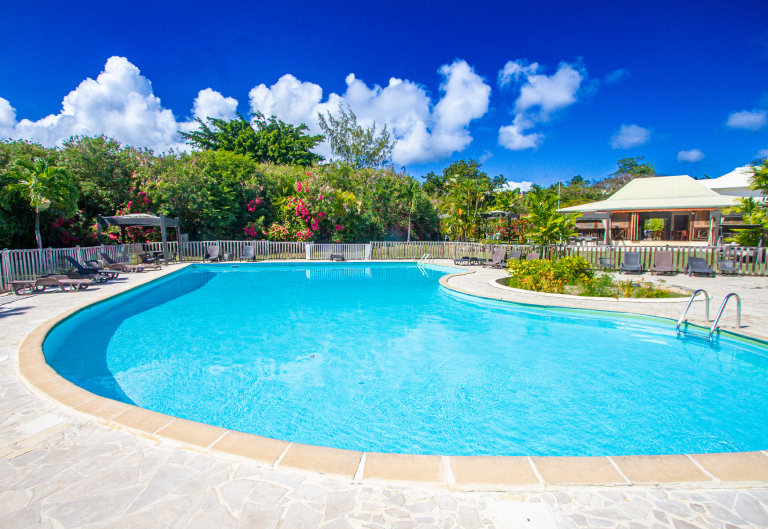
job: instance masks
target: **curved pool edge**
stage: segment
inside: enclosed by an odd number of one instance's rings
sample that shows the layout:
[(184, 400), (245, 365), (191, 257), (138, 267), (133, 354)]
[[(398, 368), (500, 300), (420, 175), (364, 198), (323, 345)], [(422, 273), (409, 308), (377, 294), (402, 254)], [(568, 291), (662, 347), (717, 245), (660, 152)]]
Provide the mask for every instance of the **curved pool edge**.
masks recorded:
[[(253, 435), (170, 416), (96, 395), (66, 380), (47, 364), (43, 351), (43, 343), (50, 332), (60, 323), (78, 312), (182, 270), (193, 262), (66, 311), (39, 326), (25, 338), (18, 352), (17, 369), (21, 379), (32, 391), (77, 414), (82, 414), (101, 424), (160, 442), (167, 442), (191, 450), (229, 459), (250, 461), (264, 467), (306, 474), (319, 473), (358, 483), (414, 483), (464, 491), (556, 490), (576, 487), (605, 486), (644, 486), (678, 488), (712, 488), (765, 486), (768, 481), (768, 451), (681, 455), (567, 457), (491, 456), (446, 456), (372, 453), (301, 444)], [(475, 273), (471, 270), (461, 269), (458, 273), (442, 276), (439, 281), (446, 288), (477, 297), (486, 297), (448, 285), (449, 278)]]

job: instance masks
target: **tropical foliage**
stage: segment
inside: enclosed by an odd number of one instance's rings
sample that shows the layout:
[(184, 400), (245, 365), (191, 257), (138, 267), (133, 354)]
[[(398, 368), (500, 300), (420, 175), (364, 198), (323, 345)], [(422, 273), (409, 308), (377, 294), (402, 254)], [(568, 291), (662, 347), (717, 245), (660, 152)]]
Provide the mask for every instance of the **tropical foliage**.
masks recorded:
[(356, 116), (349, 106), (339, 108), (335, 117), (330, 111), (326, 116), (318, 112), (318, 124), (328, 139), (332, 152), (339, 160), (355, 169), (360, 169), (368, 167), (383, 167), (389, 164), (396, 141), (391, 138), (386, 126), (386, 124), (377, 136), (375, 121), (369, 128), (358, 124)]

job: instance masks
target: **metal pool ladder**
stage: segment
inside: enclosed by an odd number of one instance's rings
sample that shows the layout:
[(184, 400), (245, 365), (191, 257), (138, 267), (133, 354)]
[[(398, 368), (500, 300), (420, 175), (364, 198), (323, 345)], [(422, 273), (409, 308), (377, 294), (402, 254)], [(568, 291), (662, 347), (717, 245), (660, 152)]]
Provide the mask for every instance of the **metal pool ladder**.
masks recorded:
[[(698, 293), (703, 293), (705, 297), (705, 321), (709, 322), (710, 304), (710, 297), (708, 293), (705, 289), (696, 289), (692, 294), (676, 326), (676, 332), (679, 337), (680, 331), (679, 329), (681, 325), (686, 319), (686, 315), (689, 309), (694, 301)], [(721, 310), (722, 313), (722, 307)]]
[(728, 300), (733, 296), (735, 296), (737, 303), (737, 329), (741, 327), (741, 301), (739, 296), (735, 293), (730, 293), (726, 295), (718, 312), (715, 319), (708, 336), (710, 342), (714, 333), (717, 329), (718, 324), (721, 317), (726, 307)]
[(427, 263), (434, 264), (434, 261), (432, 256), (430, 253), (426, 253), (422, 255), (422, 257), (418, 260), (418, 264), (422, 265)]

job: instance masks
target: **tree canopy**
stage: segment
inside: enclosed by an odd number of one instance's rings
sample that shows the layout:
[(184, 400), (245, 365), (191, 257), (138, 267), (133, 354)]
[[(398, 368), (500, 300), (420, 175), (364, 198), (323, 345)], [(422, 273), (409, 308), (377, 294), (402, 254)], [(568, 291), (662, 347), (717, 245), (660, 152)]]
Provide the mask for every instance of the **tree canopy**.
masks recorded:
[(318, 124), (329, 141), (333, 155), (338, 157), (342, 162), (356, 169), (382, 167), (391, 163), (391, 157), (397, 140), (392, 140), (385, 124), (383, 128), (377, 136), (376, 131), (376, 123), (369, 127), (364, 127), (358, 124), (356, 114), (348, 106), (339, 108), (335, 116), (329, 111), (325, 117), (322, 113), (318, 113)]
[(180, 133), (192, 146), (202, 150), (220, 150), (250, 156), (254, 161), (281, 165), (288, 164), (309, 166), (324, 160), (324, 157), (310, 151), (325, 139), (322, 135), (307, 135), (308, 127), (302, 124), (297, 127), (279, 120), (273, 115), (267, 120), (261, 112), (252, 113), (253, 119), (252, 123), (239, 114), (237, 119), (227, 121), (215, 118), (207, 118), (207, 123), (198, 117), (199, 130), (187, 133)]

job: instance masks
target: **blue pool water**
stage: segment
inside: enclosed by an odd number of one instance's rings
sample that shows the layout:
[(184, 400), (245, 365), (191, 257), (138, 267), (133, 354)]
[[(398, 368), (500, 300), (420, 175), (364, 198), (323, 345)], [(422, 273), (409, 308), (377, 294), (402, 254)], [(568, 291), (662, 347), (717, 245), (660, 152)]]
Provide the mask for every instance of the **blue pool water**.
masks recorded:
[(94, 393), (172, 415), (227, 428), (296, 442), (368, 451), (453, 455), (599, 455), (692, 453), (768, 449), (768, 359), (764, 346), (725, 336), (712, 345), (698, 336), (676, 337), (673, 323), (656, 319), (586, 311), (539, 308), (462, 296), (439, 286), (438, 277), (456, 270), (432, 267), (425, 271), (406, 263), (357, 264), (286, 264), (193, 266), (81, 312), (56, 327), (43, 345), (48, 362), (63, 376)]

